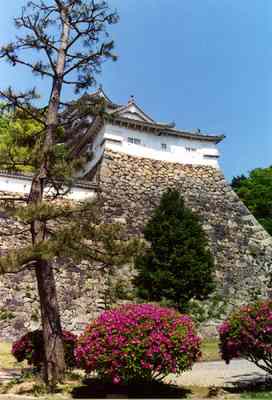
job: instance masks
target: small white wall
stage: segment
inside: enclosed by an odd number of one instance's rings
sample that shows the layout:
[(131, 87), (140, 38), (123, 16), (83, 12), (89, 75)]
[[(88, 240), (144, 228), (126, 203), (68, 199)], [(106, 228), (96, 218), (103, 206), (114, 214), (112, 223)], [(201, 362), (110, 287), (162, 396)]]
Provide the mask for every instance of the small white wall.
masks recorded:
[[(22, 177), (19, 178), (15, 176), (6, 176), (0, 175), (0, 191), (12, 193), (18, 193), (23, 195), (27, 195), (30, 191), (31, 185), (31, 179), (26, 178)], [(91, 189), (92, 188), (73, 187), (70, 191), (65, 197), (66, 198), (77, 201), (91, 200), (95, 198), (96, 194), (95, 190)], [(50, 191), (45, 191), (46, 194), (50, 195)]]
[(31, 184), (31, 180), (26, 178), (22, 178), (22, 179), (15, 176), (13, 177), (7, 176), (0, 176), (0, 191), (10, 192), (23, 194), (27, 194), (30, 192)]
[(103, 127), (94, 140), (92, 147), (89, 148), (90, 152), (93, 151), (94, 155), (94, 157), (84, 166), (83, 170), (78, 173), (76, 177), (82, 177), (88, 173), (97, 163), (101, 158), (103, 154), (104, 148), (104, 144), (103, 146), (104, 139), (105, 127)]
[[(164, 161), (184, 164), (203, 165), (211, 166), (215, 168), (219, 168), (218, 160), (219, 152), (215, 143), (211, 142), (194, 139), (188, 139), (180, 137), (165, 135), (158, 136), (157, 134), (143, 132), (106, 124), (104, 136), (106, 140), (106, 147), (116, 151), (128, 154), (133, 156), (149, 158)], [(128, 143), (128, 137), (136, 138), (142, 140), (140, 145)], [(161, 147), (162, 142), (167, 145), (167, 151), (163, 151)], [(187, 148), (191, 148), (196, 149), (193, 151), (188, 151)], [(119, 143), (113, 140), (114, 139), (119, 140)]]
[(84, 201), (89, 200), (87, 201), (94, 200), (96, 197), (96, 191), (92, 189), (77, 187), (75, 187), (71, 189), (67, 195), (65, 195), (65, 198), (76, 201)]

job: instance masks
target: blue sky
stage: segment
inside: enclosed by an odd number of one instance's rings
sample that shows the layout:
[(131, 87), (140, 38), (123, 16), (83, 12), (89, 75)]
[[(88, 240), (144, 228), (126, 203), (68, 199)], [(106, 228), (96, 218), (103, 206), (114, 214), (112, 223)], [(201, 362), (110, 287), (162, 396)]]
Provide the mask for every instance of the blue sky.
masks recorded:
[[(118, 62), (105, 64), (102, 75), (98, 77), (109, 97), (116, 102), (126, 102), (131, 94), (135, 96), (139, 105), (157, 120), (166, 122), (175, 121), (177, 126), (186, 130), (199, 128), (204, 132), (213, 134), (224, 133), (227, 137), (220, 147), (221, 153), (221, 166), (228, 180), (234, 175), (245, 173), (254, 168), (272, 165), (272, 0), (109, 0), (109, 4), (120, 13), (120, 22), (111, 28), (112, 35), (116, 42), (116, 51), (119, 57)], [(0, 61), (0, 87), (4, 88), (11, 85), (20, 89), (28, 88), (37, 83), (30, 74), (22, 69), (16, 69), (5, 63)], [(14, 37), (16, 31), (12, 25), (12, 17), (19, 14), (21, 5), (25, 4), (27, 0), (9, 0), (2, 9), (0, 17), (0, 44), (6, 43)], [(45, 97), (48, 93), (48, 83), (44, 81), (37, 86)], [(72, 98), (72, 94), (66, 91), (66, 98)]]

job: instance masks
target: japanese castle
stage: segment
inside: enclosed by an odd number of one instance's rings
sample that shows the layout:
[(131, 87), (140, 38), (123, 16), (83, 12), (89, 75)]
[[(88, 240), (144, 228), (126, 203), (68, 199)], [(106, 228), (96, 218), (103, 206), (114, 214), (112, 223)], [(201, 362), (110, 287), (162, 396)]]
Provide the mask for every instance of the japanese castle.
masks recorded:
[[(199, 129), (192, 132), (176, 128), (174, 123), (168, 124), (154, 121), (137, 103), (132, 95), (126, 105), (117, 104), (111, 101), (101, 88), (95, 92), (85, 96), (86, 101), (95, 104), (96, 100), (103, 99), (106, 110), (105, 117), (89, 115), (81, 127), (80, 120), (78, 125), (71, 129), (76, 133), (72, 135), (71, 144), (76, 154), (89, 153), (89, 160), (77, 176), (79, 180), (68, 196), (76, 200), (81, 200), (93, 196), (92, 179), (96, 172), (98, 166), (103, 159), (105, 148), (117, 152), (140, 158), (145, 158), (173, 163), (186, 164), (196, 166), (207, 166), (219, 169), (219, 152), (217, 144), (224, 139), (224, 135), (210, 135), (201, 133)], [(0, 170), (0, 191), (29, 194), (32, 176), (23, 174), (12, 174)]]
[(217, 144), (224, 139), (224, 135), (211, 135), (203, 134), (198, 130), (191, 132), (189, 131), (176, 129), (174, 123), (168, 124), (154, 121), (151, 117), (136, 104), (133, 95), (129, 100), (127, 104), (121, 105), (113, 103), (101, 88), (96, 92), (88, 96), (91, 97), (103, 97), (106, 103), (107, 113), (113, 118), (107, 118), (102, 125), (98, 124), (95, 118), (90, 122), (90, 126), (86, 129), (88, 136), (93, 138), (89, 144), (89, 150), (93, 155), (92, 159), (86, 166), (82, 172), (82, 176), (89, 172), (101, 160), (105, 148), (122, 153), (137, 157), (141, 157), (175, 163), (197, 165), (204, 165), (219, 168), (218, 160), (219, 158), (219, 152)]

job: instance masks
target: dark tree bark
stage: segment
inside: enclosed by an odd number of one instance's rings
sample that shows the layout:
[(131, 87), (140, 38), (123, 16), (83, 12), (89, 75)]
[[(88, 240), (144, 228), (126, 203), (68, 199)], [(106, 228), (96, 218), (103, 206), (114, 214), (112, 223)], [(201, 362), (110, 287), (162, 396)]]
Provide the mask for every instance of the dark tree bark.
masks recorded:
[(64, 378), (65, 365), (60, 317), (57, 299), (57, 295), (53, 270), (51, 263), (42, 260), (36, 264), (35, 270), (38, 286), (38, 290), (40, 299), (40, 303), (42, 323), (44, 341), (45, 355), (45, 363), (43, 371), (45, 381), (53, 391), (58, 382), (59, 382)]
[[(35, 269), (38, 285), (43, 330), (43, 334), (45, 353), (45, 359), (44, 378), (47, 384), (53, 389), (59, 381), (60, 383), (64, 376), (65, 368), (64, 349), (62, 339), (62, 333), (60, 315), (58, 305), (56, 288), (52, 264), (44, 260), (38, 260)], [(37, 204), (43, 201), (43, 194), (47, 173), (50, 169), (50, 152), (55, 141), (55, 134), (58, 124), (58, 112), (60, 104), (60, 99), (62, 87), (65, 62), (65, 50), (68, 44), (69, 36), (68, 9), (64, 7), (61, 10), (62, 30), (61, 39), (56, 66), (56, 75), (53, 81), (52, 90), (48, 108), (46, 126), (47, 126), (45, 139), (43, 149), (41, 168), (33, 179), (31, 189), (29, 196), (29, 204)], [(39, 221), (33, 221), (31, 227), (32, 241), (34, 245), (38, 242), (42, 241), (46, 239), (46, 224)]]

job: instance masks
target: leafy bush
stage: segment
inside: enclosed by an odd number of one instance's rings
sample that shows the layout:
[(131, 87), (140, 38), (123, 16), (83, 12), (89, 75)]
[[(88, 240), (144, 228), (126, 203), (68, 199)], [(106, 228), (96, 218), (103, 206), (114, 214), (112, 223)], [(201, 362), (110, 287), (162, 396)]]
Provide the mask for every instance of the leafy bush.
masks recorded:
[(259, 301), (243, 307), (230, 315), (229, 318), (224, 321), (219, 328), (220, 342), (220, 348), (223, 359), (228, 363), (234, 358), (244, 358), (254, 363), (261, 368), (270, 373), (272, 373), (272, 301)]
[(250, 171), (248, 178), (243, 175), (236, 177), (234, 177), (231, 184), (233, 188), (244, 203), (263, 227), (272, 235), (272, 170), (272, 166), (265, 168), (257, 168)]
[(154, 378), (161, 378), (172, 372), (179, 373), (191, 368), (192, 364), (200, 357), (200, 339), (197, 335), (192, 322), (189, 316), (180, 314), (174, 310), (149, 304), (134, 305), (128, 304), (116, 309), (103, 312), (98, 319), (91, 323), (79, 338), (75, 353), (78, 366), (88, 373), (96, 371), (100, 378), (117, 383), (128, 383), (134, 381), (150, 381)]
[(188, 312), (196, 324), (200, 324), (207, 321), (212, 320), (221, 320), (225, 318), (228, 313), (228, 308), (229, 306), (225, 299), (216, 292), (214, 292), (205, 300), (198, 300), (194, 298), (189, 301), (188, 306)]
[(8, 310), (2, 308), (1, 310), (0, 308), (0, 320), (10, 320), (15, 318), (15, 314), (12, 312)]
[(208, 246), (208, 241), (198, 216), (186, 207), (180, 194), (177, 190), (169, 189), (163, 195), (159, 205), (154, 211), (153, 215), (144, 230), (144, 237), (150, 244), (142, 256), (137, 257), (135, 265), (139, 273), (135, 280), (138, 296), (146, 301), (165, 301), (182, 311), (187, 310), (189, 300), (193, 298), (204, 300), (215, 289), (214, 278), (214, 260)]
[[(44, 345), (42, 331), (40, 330), (36, 330), (27, 333), (18, 340), (13, 343), (12, 349), (12, 353), (15, 358), (19, 362), (26, 360), (28, 364), (36, 368), (40, 372), (44, 359)], [(77, 339), (77, 336), (72, 333), (68, 331), (63, 331), (63, 340), (65, 356), (66, 367), (69, 369), (75, 368), (76, 364), (74, 355), (74, 351)]]

